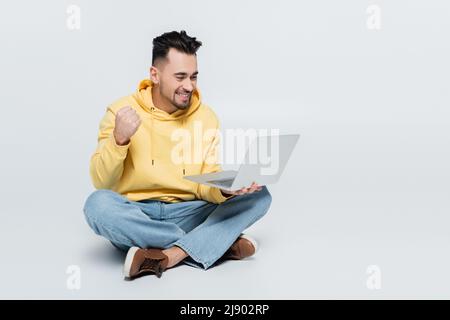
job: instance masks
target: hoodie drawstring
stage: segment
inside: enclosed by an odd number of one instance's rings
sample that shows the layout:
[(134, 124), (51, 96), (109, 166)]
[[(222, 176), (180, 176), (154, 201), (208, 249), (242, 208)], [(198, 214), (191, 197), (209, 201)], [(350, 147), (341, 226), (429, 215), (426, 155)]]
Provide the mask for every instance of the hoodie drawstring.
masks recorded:
[[(185, 167), (184, 158), (185, 151), (183, 149), (182, 161), (183, 171), (183, 175), (187, 174), (186, 173)], [(185, 117), (182, 117), (182, 129), (184, 129), (184, 127)]]
[[(153, 146), (154, 142), (153, 137), (154, 124), (153, 119), (153, 114), (151, 114), (151, 121), (150, 138), (150, 145), (151, 143), (150, 150), (152, 162), (152, 166), (154, 166), (154, 159)], [(153, 108), (152, 106), (152, 110), (153, 112)]]
[[(156, 118), (156, 120), (177, 120), (181, 119), (182, 127), (185, 125), (185, 118), (196, 111), (201, 105), (201, 96), (199, 91), (197, 87), (192, 95), (192, 99), (191, 104), (188, 109), (186, 113), (179, 118), (178, 116), (172, 117), (157, 111), (153, 103), (152, 96), (152, 90), (154, 83), (149, 79), (145, 79), (140, 82), (136, 92), (133, 96), (139, 106), (141, 106), (146, 112), (150, 112), (151, 117), (150, 148), (150, 157), (152, 162), (152, 166), (156, 165), (155, 164), (155, 160), (156, 156), (154, 153), (158, 150), (152, 145), (154, 144), (153, 137), (153, 132), (155, 123), (153, 118)], [(184, 161), (184, 157), (183, 155), (182, 171), (185, 176), (187, 170)]]
[[(151, 120), (150, 139), (150, 150), (152, 162), (152, 166), (154, 166), (154, 154), (153, 150), (154, 150), (153, 146), (154, 142), (153, 138), (154, 122), (153, 116), (151, 116)], [(182, 174), (185, 175), (186, 175), (186, 168), (184, 160), (184, 155), (185, 151), (186, 150), (182, 149)], [(184, 116), (181, 120), (182, 124), (182, 129), (184, 129), (185, 123), (185, 119)]]

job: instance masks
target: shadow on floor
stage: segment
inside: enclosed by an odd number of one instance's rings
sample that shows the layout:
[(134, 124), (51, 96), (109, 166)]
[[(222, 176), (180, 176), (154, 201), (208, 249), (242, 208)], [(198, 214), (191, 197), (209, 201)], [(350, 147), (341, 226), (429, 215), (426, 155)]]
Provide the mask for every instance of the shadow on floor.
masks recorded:
[(101, 243), (91, 247), (86, 250), (86, 256), (90, 261), (102, 264), (123, 264), (127, 253), (116, 248), (112, 244), (106, 243)]
[[(99, 264), (107, 264), (122, 265), (125, 260), (127, 252), (119, 249), (107, 242), (103, 242), (87, 249), (86, 252), (86, 258), (92, 262)], [(184, 265), (204, 270), (202, 266), (198, 263), (194, 261), (190, 256), (181, 263), (171, 268), (177, 268)], [(209, 268), (219, 267), (220, 265), (234, 262), (236, 261), (225, 259), (222, 257)], [(251, 257), (244, 260), (253, 260), (255, 257)]]

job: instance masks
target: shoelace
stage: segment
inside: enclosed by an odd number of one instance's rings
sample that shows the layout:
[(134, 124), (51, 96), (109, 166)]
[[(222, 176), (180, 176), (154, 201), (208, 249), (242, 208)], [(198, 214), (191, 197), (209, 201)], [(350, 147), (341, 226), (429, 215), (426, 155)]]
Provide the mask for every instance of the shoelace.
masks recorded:
[(145, 257), (143, 262), (141, 265), (140, 270), (149, 270), (153, 272), (158, 276), (156, 277), (161, 277), (163, 271), (162, 268), (161, 264), (160, 262), (164, 259), (156, 258), (151, 258)]

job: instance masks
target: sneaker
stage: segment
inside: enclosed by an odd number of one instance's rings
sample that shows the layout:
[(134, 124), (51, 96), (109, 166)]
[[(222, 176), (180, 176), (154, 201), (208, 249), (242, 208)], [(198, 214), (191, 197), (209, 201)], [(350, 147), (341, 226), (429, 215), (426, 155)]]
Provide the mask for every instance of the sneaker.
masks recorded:
[(168, 261), (168, 257), (159, 249), (142, 249), (137, 247), (133, 247), (129, 249), (125, 260), (123, 272), (125, 277), (131, 279), (141, 276), (145, 274), (155, 274), (159, 279), (167, 267)]
[(236, 260), (240, 260), (251, 256), (255, 254), (258, 249), (258, 246), (256, 240), (249, 236), (242, 233), (237, 240), (230, 247), (225, 254), (225, 258), (230, 259)]

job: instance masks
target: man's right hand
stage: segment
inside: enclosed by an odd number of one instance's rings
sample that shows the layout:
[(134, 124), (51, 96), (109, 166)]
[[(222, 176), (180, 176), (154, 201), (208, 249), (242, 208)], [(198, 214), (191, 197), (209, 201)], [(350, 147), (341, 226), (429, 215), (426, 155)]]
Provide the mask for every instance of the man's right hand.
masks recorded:
[(131, 138), (135, 133), (141, 124), (141, 120), (137, 113), (134, 109), (129, 106), (127, 106), (120, 109), (119, 110), (116, 115), (114, 132), (113, 132), (115, 140), (118, 145), (125, 145), (129, 143)]

